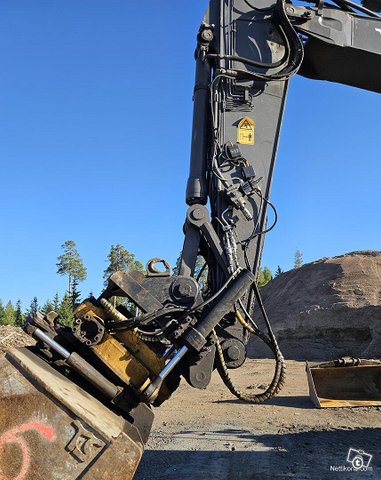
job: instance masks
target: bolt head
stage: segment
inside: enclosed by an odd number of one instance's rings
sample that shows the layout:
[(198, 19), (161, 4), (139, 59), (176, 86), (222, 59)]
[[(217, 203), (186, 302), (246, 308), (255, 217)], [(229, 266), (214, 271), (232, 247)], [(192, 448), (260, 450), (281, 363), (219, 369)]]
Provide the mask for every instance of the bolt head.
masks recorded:
[(192, 286), (189, 284), (180, 283), (178, 286), (178, 292), (180, 295), (185, 297), (192, 296)]
[(205, 41), (210, 42), (213, 38), (213, 34), (211, 30), (210, 29), (206, 29), (201, 32), (201, 38)]
[(227, 353), (228, 357), (232, 360), (238, 360), (240, 357), (240, 352), (238, 347), (234, 345), (233, 345), (228, 348)]
[(202, 210), (199, 208), (197, 208), (193, 210), (192, 215), (195, 220), (200, 220), (202, 219), (204, 215)]

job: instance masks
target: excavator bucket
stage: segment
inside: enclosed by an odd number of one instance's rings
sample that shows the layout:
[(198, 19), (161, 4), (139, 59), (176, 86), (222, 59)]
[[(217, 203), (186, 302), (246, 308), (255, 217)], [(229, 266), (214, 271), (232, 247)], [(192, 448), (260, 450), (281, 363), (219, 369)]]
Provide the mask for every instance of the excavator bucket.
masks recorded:
[[(20, 480), (68, 480), (81, 479), (85, 480), (120, 479), (127, 480), (132, 478), (142, 456), (144, 443), (147, 439), (153, 418), (151, 410), (144, 405), (136, 408), (142, 408), (141, 417), (135, 412), (136, 421), (129, 421), (110, 410), (102, 403), (57, 371), (27, 348), (13, 349), (0, 359), (0, 479), (5, 480), (11, 479)], [(139, 424), (144, 416), (144, 423)]]
[(381, 362), (377, 360), (368, 360), (345, 357), (334, 361), (320, 364), (312, 364), (306, 363), (306, 370), (309, 388), (310, 397), (316, 406), (320, 408), (339, 407), (374, 406), (381, 406)]

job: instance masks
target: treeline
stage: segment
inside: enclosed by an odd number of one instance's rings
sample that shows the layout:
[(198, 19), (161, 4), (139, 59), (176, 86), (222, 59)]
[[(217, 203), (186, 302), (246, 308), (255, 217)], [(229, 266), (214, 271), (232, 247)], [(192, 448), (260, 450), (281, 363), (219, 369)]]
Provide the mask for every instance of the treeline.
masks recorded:
[(57, 292), (53, 298), (54, 299), (49, 299), (42, 305), (39, 304), (37, 297), (33, 298), (29, 306), (24, 311), (20, 300), (17, 300), (14, 306), (11, 300), (4, 305), (3, 301), (0, 298), (0, 325), (5, 325), (22, 326), (24, 323), (27, 316), (35, 313), (38, 311), (46, 313), (55, 310), (60, 316), (60, 321), (66, 324), (70, 324), (73, 319), (73, 305), (72, 300), (66, 292), (61, 299)]
[[(39, 311), (45, 313), (52, 311), (58, 312), (60, 322), (69, 325), (73, 322), (73, 312), (76, 307), (81, 301), (82, 294), (79, 288), (80, 283), (86, 279), (87, 275), (87, 270), (73, 240), (67, 240), (61, 246), (62, 252), (57, 259), (57, 275), (66, 276), (68, 281), (67, 290), (61, 298), (57, 292), (52, 299), (47, 299), (44, 304), (39, 304), (37, 297), (34, 297), (28, 307), (23, 310), (21, 302), (18, 299), (14, 305), (10, 300), (5, 305), (0, 298), (0, 325), (7, 325), (22, 326), (26, 317)], [(144, 267), (140, 261), (136, 260), (135, 255), (131, 253), (118, 243), (117, 245), (112, 245), (106, 259), (107, 265), (103, 273), (104, 283), (107, 284), (107, 279), (115, 272), (119, 270), (135, 270), (144, 271)], [(86, 297), (93, 296), (92, 291)]]
[[(264, 286), (268, 283), (275, 277), (284, 272), (279, 265), (273, 275), (270, 269), (266, 266), (260, 269), (258, 273), (257, 283), (260, 288)], [(303, 264), (303, 256), (301, 251), (297, 248), (294, 255), (294, 268), (300, 268)]]
[[(67, 290), (61, 298), (57, 292), (52, 299), (47, 299), (43, 305), (39, 304), (37, 297), (33, 298), (30, 304), (26, 309), (22, 308), (21, 300), (17, 300), (14, 305), (10, 300), (5, 305), (0, 298), (0, 325), (7, 325), (22, 326), (27, 315), (33, 314), (39, 311), (46, 313), (53, 311), (57, 312), (62, 323), (69, 325), (73, 322), (73, 311), (81, 301), (82, 295), (78, 285), (87, 278), (87, 270), (73, 240), (67, 240), (61, 246), (62, 252), (57, 259), (57, 275), (67, 276), (68, 281)], [(124, 248), (121, 244), (112, 245), (106, 259), (107, 266), (103, 273), (105, 287), (109, 277), (118, 270), (138, 270), (144, 272), (144, 268), (141, 262), (135, 259), (135, 255)], [(269, 268), (265, 266), (259, 270), (257, 283), (260, 288), (264, 286), (283, 271), (279, 265), (274, 275)], [(199, 256), (196, 268), (196, 274), (202, 284), (206, 285), (207, 279), (207, 269), (204, 269), (202, 260)], [(294, 256), (294, 268), (299, 268), (303, 263), (302, 253), (297, 249)], [(180, 256), (173, 271), (176, 275), (179, 266)], [(87, 297), (93, 296), (91, 291)]]
[(25, 313), (22, 312), (21, 301), (17, 300), (14, 306), (11, 301), (8, 301), (5, 306), (0, 298), (0, 325), (13, 325), (20, 326), (24, 324)]

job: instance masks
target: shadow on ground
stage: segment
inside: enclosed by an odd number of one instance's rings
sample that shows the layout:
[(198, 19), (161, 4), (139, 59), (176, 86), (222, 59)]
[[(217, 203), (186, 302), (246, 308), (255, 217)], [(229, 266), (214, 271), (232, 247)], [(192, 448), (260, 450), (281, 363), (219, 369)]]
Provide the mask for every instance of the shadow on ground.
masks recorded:
[[(312, 431), (297, 433), (256, 435), (251, 431), (229, 429), (212, 432), (186, 431), (175, 434), (169, 448), (165, 450), (146, 450), (134, 480), (176, 480), (180, 479), (205, 480), (215, 480), (283, 479), (292, 478), (306, 480), (316, 480), (381, 479), (381, 429), (367, 429), (318, 431)], [(349, 448), (361, 450), (373, 456), (368, 471), (339, 471), (352, 465), (346, 461)]]
[[(309, 396), (302, 396), (298, 395), (296, 396), (280, 396), (274, 397), (267, 401), (266, 400), (266, 405), (270, 405), (288, 407), (306, 409), (316, 409)], [(236, 403), (241, 404), (245, 404), (245, 402), (241, 400), (232, 398), (234, 399), (216, 400), (212, 403), (219, 403), (234, 404)]]

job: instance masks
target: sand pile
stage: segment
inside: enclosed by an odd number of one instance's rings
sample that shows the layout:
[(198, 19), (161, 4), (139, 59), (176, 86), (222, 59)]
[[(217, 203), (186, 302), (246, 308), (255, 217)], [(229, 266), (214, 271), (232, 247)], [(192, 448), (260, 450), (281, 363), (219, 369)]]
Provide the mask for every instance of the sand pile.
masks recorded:
[[(357, 251), (340, 256), (322, 259), (281, 274), (262, 289), (263, 300), (274, 330), (277, 335), (282, 351), (286, 358), (313, 359), (330, 359), (341, 355), (360, 356), (367, 358), (376, 358), (381, 356), (381, 251)], [(265, 351), (257, 340), (251, 341), (248, 348), (249, 356), (263, 355)], [(263, 325), (257, 308), (254, 319)]]

